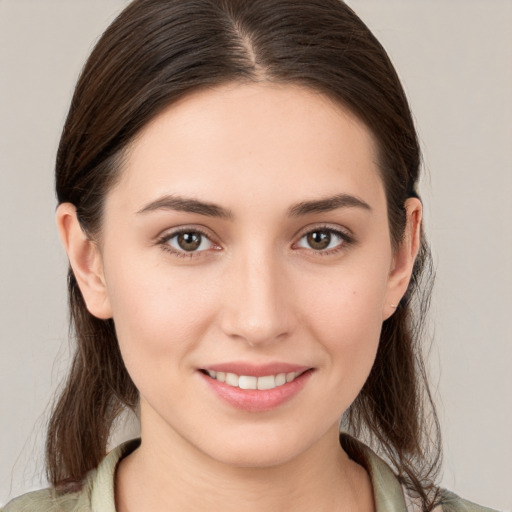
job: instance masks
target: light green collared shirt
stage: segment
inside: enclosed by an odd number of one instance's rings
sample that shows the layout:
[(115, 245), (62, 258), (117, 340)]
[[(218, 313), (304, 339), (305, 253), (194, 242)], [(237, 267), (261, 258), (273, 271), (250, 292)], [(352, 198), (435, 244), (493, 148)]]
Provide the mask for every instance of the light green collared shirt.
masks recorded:
[[(112, 450), (103, 460), (96, 470), (90, 471), (79, 491), (60, 494), (52, 489), (46, 489), (25, 494), (11, 501), (0, 512), (116, 512), (114, 490), (115, 471), (120, 460), (139, 446), (141, 440), (133, 440), (125, 443)], [(371, 450), (366, 446), (343, 434), (341, 438), (342, 444), (350, 457), (363, 466), (369, 473), (373, 488), (376, 512), (422, 512), (414, 500), (409, 499), (389, 466)], [(491, 509), (479, 506), (462, 499), (449, 492), (443, 491), (442, 505), (434, 512), (496, 512)]]

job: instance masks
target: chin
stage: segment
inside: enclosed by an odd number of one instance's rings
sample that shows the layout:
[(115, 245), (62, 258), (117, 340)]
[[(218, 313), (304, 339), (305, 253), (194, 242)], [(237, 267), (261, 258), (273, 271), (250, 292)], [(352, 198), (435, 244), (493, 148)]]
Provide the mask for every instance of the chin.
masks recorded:
[(254, 429), (250, 432), (241, 432), (237, 435), (231, 435), (226, 439), (210, 439), (211, 445), (202, 447), (203, 453), (222, 464), (240, 468), (266, 468), (284, 465), (304, 455), (312, 446), (320, 441), (321, 436), (316, 436), (309, 433), (283, 427), (277, 429)]

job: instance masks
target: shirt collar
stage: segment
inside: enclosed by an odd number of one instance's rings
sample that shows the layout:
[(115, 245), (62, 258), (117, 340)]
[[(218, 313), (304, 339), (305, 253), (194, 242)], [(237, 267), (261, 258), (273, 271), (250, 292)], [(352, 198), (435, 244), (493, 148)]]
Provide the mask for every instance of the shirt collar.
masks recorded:
[(120, 460), (135, 450), (140, 444), (140, 439), (133, 439), (122, 444), (111, 451), (102, 461), (95, 472), (91, 475), (90, 490), (90, 503), (92, 512), (116, 512), (114, 488), (116, 468)]
[(350, 458), (365, 468), (369, 475), (371, 480), (373, 490), (376, 512), (407, 512), (407, 507), (402, 487), (396, 476), (387, 463), (378, 456), (367, 446), (361, 442), (345, 433), (340, 433), (340, 442), (343, 448)]
[[(368, 447), (349, 435), (342, 433), (340, 437), (340, 443), (351, 459), (364, 467), (367, 471), (370, 477), (373, 489), (376, 512), (407, 512), (407, 509), (402, 488), (399, 482), (389, 466)], [(137, 448), (140, 444), (140, 439), (134, 439), (120, 445), (109, 453), (100, 464), (97, 469), (90, 477), (90, 495), (92, 512), (116, 512), (114, 489), (115, 472), (119, 461)]]

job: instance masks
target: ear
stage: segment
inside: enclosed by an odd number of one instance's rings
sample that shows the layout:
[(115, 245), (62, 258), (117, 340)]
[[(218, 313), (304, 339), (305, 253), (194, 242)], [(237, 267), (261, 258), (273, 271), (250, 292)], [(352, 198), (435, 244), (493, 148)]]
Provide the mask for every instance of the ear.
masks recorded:
[(388, 289), (386, 299), (383, 310), (383, 320), (389, 318), (394, 312), (400, 301), (406, 292), (410, 281), (415, 261), (420, 247), (421, 233), (422, 207), (421, 201), (416, 198), (408, 198), (405, 204), (407, 220), (403, 238), (394, 255), (388, 281)]
[(61, 239), (67, 253), (71, 267), (85, 301), (88, 311), (94, 316), (101, 319), (108, 319), (112, 317), (112, 313), (108, 296), (103, 270), (102, 256), (97, 244), (88, 237), (81, 227), (77, 217), (75, 206), (70, 203), (61, 203), (57, 209), (57, 223)]

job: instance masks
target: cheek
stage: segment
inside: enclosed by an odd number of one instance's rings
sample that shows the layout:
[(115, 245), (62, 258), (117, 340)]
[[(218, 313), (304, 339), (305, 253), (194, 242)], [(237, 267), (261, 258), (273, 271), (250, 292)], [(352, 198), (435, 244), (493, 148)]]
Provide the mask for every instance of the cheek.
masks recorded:
[(305, 287), (309, 292), (299, 298), (303, 305), (303, 319), (311, 337), (319, 341), (323, 347), (325, 355), (325, 364), (336, 369), (330, 376), (334, 387), (343, 386), (352, 401), (363, 385), (372, 367), (378, 347), (382, 325), (382, 312), (386, 297), (387, 285), (387, 266), (383, 264), (352, 272), (340, 272), (335, 280), (331, 274), (329, 279), (323, 280), (315, 278)]
[[(382, 323), (378, 319), (376, 315), (371, 319), (363, 315), (355, 308), (351, 308), (347, 306), (343, 311), (324, 319), (318, 318), (322, 325), (317, 326), (315, 336), (322, 341), (327, 356), (324, 360), (326, 369), (325, 376), (324, 389), (332, 391), (321, 398), (322, 402), (318, 407), (323, 410), (334, 411), (337, 419), (346, 411), (358, 396), (366, 381), (374, 364), (378, 348)], [(355, 306), (354, 302), (350, 303)]]
[(378, 346), (382, 324), (380, 309), (377, 304), (371, 304), (360, 295), (355, 293), (349, 295), (347, 299), (336, 308), (331, 304), (323, 309), (323, 313), (319, 314), (314, 326), (316, 338), (321, 341), (329, 357), (329, 363), (338, 370), (333, 374), (334, 378), (343, 379), (344, 385), (348, 384), (355, 389), (362, 387), (373, 364)]
[(164, 374), (169, 373), (169, 354), (173, 363), (177, 365), (187, 365), (186, 357), (203, 339), (214, 311), (215, 298), (212, 291), (207, 285), (207, 281), (196, 275), (193, 279), (185, 273), (170, 273), (157, 266), (140, 268), (125, 263), (113, 267), (108, 276), (108, 288), (117, 335), (125, 363), (130, 373), (139, 374), (147, 371), (154, 376), (159, 367), (165, 365)]
[(358, 339), (365, 338), (365, 333), (379, 332), (382, 321), (382, 312), (386, 301), (388, 268), (384, 265), (364, 266), (359, 269), (345, 271), (341, 269), (322, 276), (315, 275), (310, 278), (297, 289), (297, 294), (303, 306), (303, 315), (308, 317), (313, 325), (323, 333), (322, 338), (340, 337), (358, 345)]

